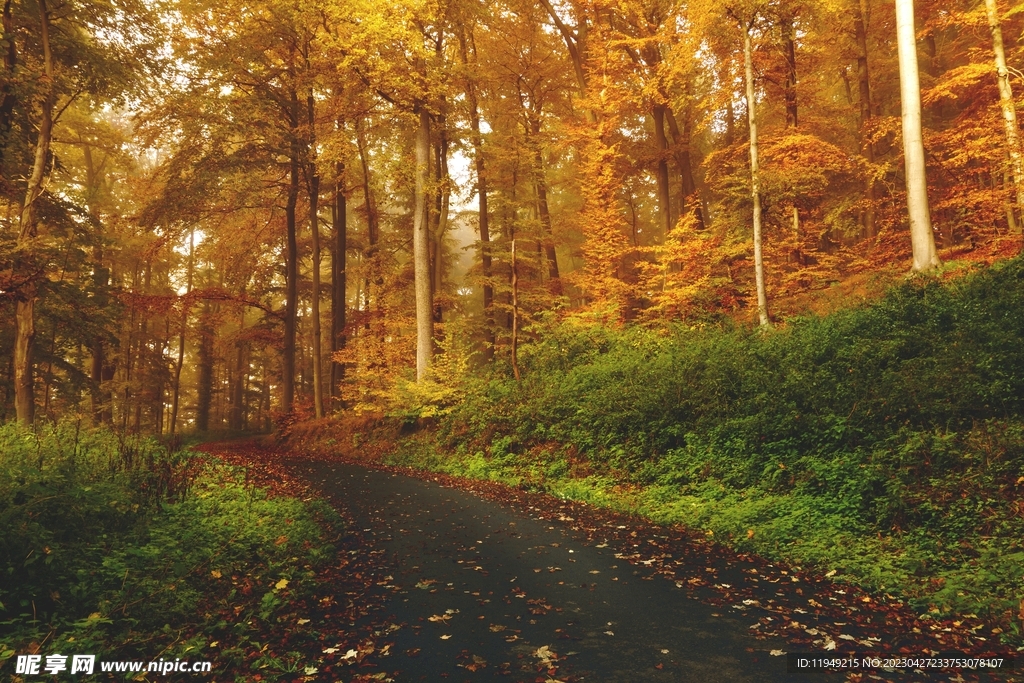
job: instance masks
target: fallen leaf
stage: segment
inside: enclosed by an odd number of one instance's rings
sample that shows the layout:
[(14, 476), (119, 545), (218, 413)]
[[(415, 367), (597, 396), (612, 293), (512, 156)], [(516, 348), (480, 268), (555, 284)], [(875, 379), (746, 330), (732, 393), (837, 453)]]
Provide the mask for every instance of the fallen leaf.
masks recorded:
[(485, 668), (487, 663), (485, 659), (476, 655), (472, 655), (472, 661), (464, 665), (460, 665), (470, 671), (474, 672), (480, 669)]
[(311, 623), (309, 619), (302, 618), (297, 620), (297, 624), (302, 625), (309, 623)]
[(282, 577), (274, 586), (276, 590), (281, 590), (285, 588), (289, 585), (289, 580)]
[(451, 638), (453, 636), (449, 635), (442, 635), (441, 634), (440, 639), (445, 640), (447, 640)]
[(211, 572), (211, 576), (216, 579), (218, 579), (222, 577), (222, 573), (218, 570), (212, 570)]
[(768, 653), (772, 656), (782, 656), (786, 654), (783, 650), (776, 649), (772, 650)]

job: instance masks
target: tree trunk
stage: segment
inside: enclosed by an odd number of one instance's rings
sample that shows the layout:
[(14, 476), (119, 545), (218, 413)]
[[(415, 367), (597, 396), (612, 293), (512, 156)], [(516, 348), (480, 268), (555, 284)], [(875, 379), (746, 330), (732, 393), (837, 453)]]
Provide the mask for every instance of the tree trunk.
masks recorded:
[[(366, 274), (363, 284), (363, 295), (356, 298), (357, 304), (365, 298), (365, 308), (368, 312), (371, 295), (371, 282), (379, 286), (381, 282), (379, 271), (379, 261), (377, 257), (379, 234), (379, 224), (376, 204), (372, 188), (365, 136), (362, 119), (357, 118), (355, 122), (356, 139), (362, 173), (362, 185), (367, 226), (367, 239), (368, 245), (362, 255), (366, 263), (364, 270)], [(366, 317), (366, 329), (369, 329), (369, 317)]]
[(171, 436), (175, 435), (177, 418), (179, 409), (180, 391), (180, 379), (184, 360), (187, 324), (188, 323), (189, 303), (187, 297), (191, 293), (193, 285), (194, 261), (194, 229), (190, 231), (186, 279), (186, 299), (183, 303), (178, 341), (178, 354), (175, 366), (172, 393), (172, 400), (169, 432)]
[(731, 147), (735, 142), (735, 128), (736, 118), (732, 94), (730, 89), (729, 94), (726, 104), (726, 128), (724, 137), (725, 147)]
[[(868, 8), (867, 0), (855, 0), (857, 4), (855, 8), (854, 29), (858, 53), (858, 71), (860, 126), (862, 137), (866, 136), (868, 123), (872, 115), (867, 42)], [(868, 239), (876, 236), (875, 215), (875, 178), (871, 176), (866, 180), (865, 191), (867, 206), (863, 215), (864, 232)], [(874, 144), (865, 138), (862, 146), (865, 157), (872, 166), (875, 160)]]
[(297, 123), (298, 119), (298, 100), (296, 91), (292, 91), (289, 115), (290, 137), (290, 164), (289, 183), (286, 207), (286, 230), (285, 269), (286, 291), (282, 368), (282, 410), (290, 412), (294, 409), (297, 300), (297, 239), (296, 210), (299, 188), (299, 157)]
[(751, 25), (744, 25), (744, 43), (745, 77), (749, 132), (749, 149), (751, 169), (751, 185), (754, 255), (755, 274), (759, 324), (763, 327), (770, 327), (763, 267), (760, 184), (760, 178), (758, 154), (758, 136), (756, 118), (756, 106), (753, 75)]
[(347, 209), (344, 188), (344, 166), (342, 162), (336, 162), (335, 200), (332, 217), (334, 242), (332, 258), (331, 349), (332, 353), (331, 364), (331, 388), (330, 395), (335, 409), (341, 409), (343, 405), (343, 398), (341, 390), (341, 383), (344, 378), (344, 365), (334, 359), (334, 354), (345, 348), (346, 342), (345, 332), (347, 297), (346, 286), (347, 268), (346, 264), (347, 254)]
[(683, 113), (684, 117), (681, 129), (670, 107), (666, 109), (666, 120), (674, 141), (677, 163), (680, 169), (681, 187), (681, 214), (691, 207), (697, 222), (697, 228), (702, 231), (705, 226), (704, 213), (693, 174), (692, 165), (692, 158), (690, 150), (692, 139), (692, 114), (691, 109), (688, 105)]
[(797, 74), (797, 70), (795, 50), (795, 39), (796, 35), (794, 17), (785, 17), (781, 21), (786, 60), (786, 75), (784, 87), (784, 93), (786, 109), (786, 127), (798, 128)]
[(444, 238), (449, 226), (449, 219), (451, 188), (448, 165), (449, 144), (447, 134), (447, 121), (443, 115), (438, 117), (438, 143), (435, 149), (435, 181), (434, 185), (435, 199), (435, 224), (431, 232), (431, 300), (433, 304), (433, 318), (436, 323), (443, 323), (443, 310), (436, 295), (443, 288), (445, 272), (443, 261), (443, 251)]
[[(7, 139), (12, 127), (14, 110), (17, 100), (14, 90), (12, 79), (5, 78), (0, 86), (0, 138), (0, 163), (3, 162)], [(15, 29), (12, 7), (12, 0), (5, 0), (2, 15), (2, 23), (3, 35), (12, 37), (7, 41), (7, 45), (3, 55), (3, 61), (5, 73), (12, 74), (17, 66), (17, 47), (14, 39)]]
[(214, 333), (209, 302), (204, 300), (199, 326), (198, 370), (196, 416), (196, 431), (201, 432), (207, 432), (209, 428), (214, 378)]
[(534, 182), (537, 199), (538, 214), (544, 233), (544, 248), (548, 265), (548, 273), (550, 281), (558, 283), (560, 275), (557, 260), (557, 253), (554, 242), (552, 224), (548, 199), (548, 193), (543, 153), (539, 141), (541, 126), (540, 111), (530, 113), (531, 139), (534, 158)]
[[(243, 408), (245, 379), (247, 372), (245, 365), (245, 346), (242, 340), (242, 334), (245, 329), (245, 316), (246, 310), (244, 306), (240, 310), (238, 336), (235, 345), (235, 355), (233, 372), (231, 374), (230, 390), (229, 413), (228, 421), (230, 431), (240, 432), (243, 427)], [(245, 293), (244, 288), (241, 293), (243, 297)]]
[[(1016, 114), (1016, 106), (1013, 97), (1005, 55), (1000, 19), (995, 0), (986, 0), (986, 9), (993, 42), (993, 50), (1002, 112), (1006, 137), (1007, 155), (1010, 161), (1010, 170), (1015, 191), (1014, 195), (1017, 211), (1024, 210), (1024, 164), (1021, 153), (1019, 132)], [(1019, 225), (1016, 220), (1010, 220), (1011, 230), (1019, 231)]]
[[(41, 107), (39, 127), (32, 168), (21, 213), (18, 246), (30, 254), (33, 250), (33, 243), (38, 235), (38, 228), (35, 203), (42, 192), (52, 136), (53, 112), (55, 101), (53, 62), (49, 36), (49, 12), (46, 0), (39, 0), (40, 24), (44, 71), (46, 78), (46, 90)], [(21, 291), (15, 307), (14, 362), (15, 405), (18, 420), (26, 425), (34, 422), (33, 348), (35, 333), (35, 317), (34, 308), (38, 293), (33, 264), (23, 263), (22, 268), (30, 278)]]
[(321, 250), (318, 219), (320, 179), (315, 158), (316, 152), (314, 99), (311, 93), (307, 98), (307, 113), (310, 130), (308, 152), (310, 159), (308, 167), (309, 179), (309, 217), (312, 240), (312, 341), (313, 385), (315, 417), (319, 419), (324, 417), (323, 382), (322, 374), (323, 370), (322, 356), (320, 306), (321, 293), (320, 288)]
[(415, 146), (416, 167), (415, 172), (413, 241), (414, 287), (415, 292), (417, 337), (416, 354), (416, 378), (418, 382), (425, 380), (431, 367), (433, 352), (433, 310), (431, 292), (429, 243), (427, 212), (427, 193), (430, 146), (430, 114), (421, 104), (418, 108), (418, 124)]
[[(91, 383), (93, 422), (94, 426), (111, 423), (111, 393), (106, 382), (112, 379), (112, 368), (108, 367), (105, 349), (106, 343), (102, 333), (93, 337), (91, 351)], [(108, 290), (110, 271), (102, 265), (103, 253), (101, 247), (97, 246), (94, 251), (93, 281), (94, 293), (94, 302), (97, 308), (104, 309), (108, 304)]]
[(514, 376), (517, 381), (521, 379), (518, 361), (518, 346), (519, 312), (517, 258), (516, 240), (512, 239), (511, 244), (511, 285), (512, 307), (511, 344), (511, 360)]
[(662, 105), (655, 105), (652, 110), (656, 155), (656, 174), (658, 198), (658, 214), (660, 227), (666, 235), (671, 229), (672, 223), (668, 160), (668, 143), (665, 129), (666, 107)]
[(913, 0), (896, 0), (897, 37), (898, 47), (906, 183), (909, 220), (913, 253), (913, 271), (925, 272), (939, 266), (932, 227), (928, 200), (925, 155), (923, 144), (922, 120)]
[[(480, 251), (481, 264), (484, 326), (484, 354), (487, 361), (493, 360), (495, 339), (493, 313), (493, 288), (490, 280), (492, 273), (492, 261), (490, 249), (488, 196), (486, 164), (483, 154), (483, 140), (481, 131), (479, 111), (475, 83), (467, 79), (466, 93), (470, 111), (471, 139), (474, 152), (474, 160), (477, 179), (478, 209), (478, 222), (481, 246)], [(460, 42), (464, 64), (468, 64), (467, 38), (463, 33)], [(472, 49), (475, 57), (475, 43)]]

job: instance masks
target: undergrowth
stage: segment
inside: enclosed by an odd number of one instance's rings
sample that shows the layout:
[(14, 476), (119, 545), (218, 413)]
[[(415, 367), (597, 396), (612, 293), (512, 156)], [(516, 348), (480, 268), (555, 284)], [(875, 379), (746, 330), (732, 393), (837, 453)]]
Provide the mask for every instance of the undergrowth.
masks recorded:
[(316, 569), (333, 555), (331, 536), (341, 521), (327, 504), (270, 496), (247, 483), (244, 471), (200, 460), (189, 451), (172, 452), (153, 440), (120, 437), (108, 430), (88, 430), (69, 422), (32, 431), (11, 424), (0, 428), (0, 671), (13, 666), (12, 655), (30, 652), (99, 655), (101, 659), (211, 659), (216, 671), (242, 671), (249, 666), (259, 666), (264, 681), (289, 672), (302, 661), (302, 655), (266, 662), (251, 657), (266, 645), (260, 641), (267, 625), (275, 623), (286, 604), (312, 593)]
[(1006, 639), (1021, 643), (1024, 605), (1024, 262), (1019, 258), (946, 283), (923, 278), (904, 283), (873, 304), (820, 317), (796, 318), (770, 332), (712, 325), (656, 330), (634, 327), (615, 329), (570, 319), (548, 325), (520, 350), (523, 378), (466, 376), (461, 381), (461, 402), (442, 411), (438, 428), (427, 440), (411, 438), (393, 458), (397, 462), (474, 477), (495, 479), (638, 512), (660, 521), (686, 524), (735, 546), (801, 564), (811, 563), (872, 589), (902, 594), (924, 613), (977, 614), (1000, 623)]

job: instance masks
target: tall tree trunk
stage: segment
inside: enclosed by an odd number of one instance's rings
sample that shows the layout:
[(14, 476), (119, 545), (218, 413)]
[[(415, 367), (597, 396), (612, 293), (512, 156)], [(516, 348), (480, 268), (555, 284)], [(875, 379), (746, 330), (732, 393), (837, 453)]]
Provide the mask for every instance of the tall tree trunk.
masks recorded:
[(205, 432), (209, 431), (214, 379), (214, 334), (211, 307), (209, 301), (204, 301), (199, 323), (198, 373), (197, 384), (196, 427), (197, 432)]
[(315, 417), (319, 419), (324, 417), (323, 382), (320, 305), (321, 293), (320, 288), (321, 250), (318, 217), (320, 180), (315, 157), (316, 151), (314, 98), (311, 92), (307, 99), (307, 111), (309, 130), (308, 154), (310, 159), (308, 166), (309, 182), (309, 217), (312, 240), (312, 340), (313, 388)]
[(290, 412), (294, 409), (297, 305), (297, 285), (298, 271), (296, 209), (299, 190), (298, 106), (297, 92), (292, 90), (289, 115), (290, 137), (290, 164), (289, 183), (286, 207), (286, 230), (285, 269), (286, 291), (282, 368), (282, 409), (286, 412)]
[(680, 211), (685, 213), (691, 206), (699, 230), (703, 230), (705, 226), (704, 213), (693, 174), (691, 153), (692, 135), (692, 113), (691, 108), (688, 104), (683, 113), (683, 124), (681, 129), (670, 107), (666, 109), (666, 120), (674, 142), (676, 159), (680, 170), (681, 188), (681, 202)]
[[(103, 186), (103, 177), (101, 169), (93, 162), (92, 144), (86, 143), (81, 146), (86, 169), (86, 178), (87, 200), (96, 225), (96, 241), (93, 251), (93, 275), (92, 280), (94, 305), (99, 310), (105, 310), (108, 304), (108, 289), (110, 277), (110, 271), (103, 263), (102, 231), (103, 223), (95, 214), (93, 208), (98, 202), (98, 196)], [(90, 375), (90, 385), (92, 416), (93, 425), (109, 424), (111, 420), (110, 407), (111, 397), (109, 387), (103, 383), (112, 378), (112, 369), (107, 366), (105, 332), (99, 332), (92, 339), (90, 345), (91, 360)]]
[(188, 295), (192, 292), (194, 267), (194, 238), (195, 230), (191, 229), (189, 237), (189, 247), (186, 277), (186, 298), (183, 303), (178, 340), (178, 354), (175, 366), (172, 393), (171, 415), (169, 425), (169, 432), (172, 437), (175, 433), (179, 408), (180, 392), (180, 379), (184, 361), (186, 337), (186, 332), (189, 314), (189, 304)]
[(939, 266), (931, 221), (928, 197), (925, 158), (923, 143), (922, 119), (913, 0), (896, 0), (897, 38), (899, 63), (905, 167), (908, 209), (913, 257), (913, 271), (925, 272)]
[(658, 198), (658, 214), (660, 227), (666, 235), (672, 227), (671, 205), (668, 160), (668, 144), (665, 127), (666, 109), (665, 105), (655, 105), (652, 110), (656, 156), (656, 174)]
[[(149, 331), (150, 315), (150, 308), (146, 306), (140, 311), (140, 330), (138, 346), (138, 356), (136, 364), (135, 383), (137, 388), (134, 406), (133, 431), (138, 434), (142, 432), (142, 409), (148, 393), (152, 389), (149, 379), (150, 364), (148, 358), (150, 351), (150, 335)], [(152, 262), (148, 257), (144, 266), (141, 292), (145, 297), (151, 292)]]
[(434, 225), (431, 231), (431, 299), (433, 303), (433, 318), (436, 323), (443, 323), (443, 310), (436, 295), (444, 286), (443, 249), (444, 238), (449, 226), (449, 219), (451, 188), (448, 165), (449, 143), (447, 135), (447, 118), (441, 114), (438, 118), (438, 142), (435, 149), (435, 177), (434, 188), (435, 206)]
[(518, 295), (518, 280), (517, 257), (516, 240), (512, 238), (511, 245), (511, 286), (512, 308), (511, 337), (511, 362), (514, 376), (517, 381), (521, 379), (518, 361), (519, 304)]
[(797, 74), (796, 53), (796, 37), (795, 22), (793, 17), (784, 17), (781, 21), (781, 26), (785, 50), (786, 64), (786, 75), (784, 87), (784, 93), (786, 109), (786, 127), (798, 128)]
[(345, 336), (347, 297), (346, 287), (347, 267), (347, 209), (344, 188), (344, 166), (342, 162), (336, 162), (336, 175), (333, 212), (332, 216), (334, 243), (332, 258), (331, 349), (332, 353), (331, 364), (331, 395), (334, 409), (343, 408), (343, 396), (341, 390), (341, 383), (344, 378), (344, 365), (333, 358), (334, 354), (346, 347), (346, 334)]
[[(371, 282), (379, 286), (381, 279), (379, 273), (379, 261), (377, 257), (379, 236), (379, 226), (377, 208), (372, 188), (363, 120), (358, 117), (355, 122), (356, 138), (362, 173), (362, 185), (367, 226), (367, 247), (362, 255), (366, 262), (365, 272), (367, 273), (363, 283), (363, 297), (357, 297), (357, 308), (360, 301), (365, 297), (365, 307), (368, 312), (371, 295)], [(369, 317), (366, 317), (366, 329), (369, 329)]]
[[(244, 391), (247, 369), (245, 365), (245, 345), (242, 340), (242, 336), (245, 329), (245, 319), (246, 309), (243, 305), (240, 311), (239, 319), (238, 338), (235, 344), (235, 355), (233, 372), (231, 373), (229, 411), (228, 421), (230, 430), (237, 432), (243, 430), (243, 413)], [(245, 293), (244, 286), (241, 294), (244, 299)]]
[[(1000, 19), (997, 8), (996, 0), (985, 0), (986, 8), (993, 44), (993, 51), (1006, 139), (1006, 143), (1015, 193), (1016, 211), (1024, 211), (1024, 164), (1021, 153), (1020, 138), (1016, 114), (1016, 105), (1014, 101), (1005, 55)], [(1020, 226), (1015, 220), (1010, 220), (1011, 227)]]
[[(868, 18), (868, 0), (855, 0), (854, 30), (857, 47), (860, 123), (863, 153), (869, 164), (873, 165), (875, 160), (874, 144), (866, 137), (868, 123), (872, 116), (870, 80), (869, 74), (867, 36)], [(872, 175), (866, 179), (865, 190), (867, 205), (863, 215), (864, 232), (868, 239), (876, 236), (875, 215), (875, 203), (876, 197), (874, 176)]]
[[(91, 350), (91, 370), (90, 374), (91, 384), (93, 422), (94, 426), (110, 423), (112, 418), (110, 401), (112, 397), (107, 383), (112, 377), (112, 368), (108, 366), (105, 349), (106, 343), (104, 335), (100, 332), (92, 339)], [(102, 247), (98, 246), (94, 249), (93, 283), (94, 291), (94, 302), (97, 308), (101, 310), (107, 306), (109, 298), (107, 289), (109, 285), (110, 271), (103, 266), (103, 254)]]
[[(46, 90), (41, 107), (39, 127), (35, 149), (32, 171), (28, 181), (25, 198), (20, 214), (19, 247), (30, 254), (34, 251), (32, 244), (38, 235), (38, 221), (35, 209), (35, 203), (42, 192), (52, 137), (53, 111), (55, 104), (54, 73), (49, 34), (50, 26), (49, 13), (46, 0), (39, 0), (40, 24), (44, 71), (46, 78)], [(29, 279), (22, 289), (15, 307), (14, 364), (15, 406), (18, 420), (26, 425), (34, 422), (33, 348), (35, 333), (35, 303), (38, 296), (37, 275), (32, 264), (25, 263), (22, 267)]]
[[(478, 211), (478, 222), (481, 246), (480, 252), (483, 287), (482, 285), (485, 345), (484, 354), (487, 361), (493, 360), (495, 339), (493, 313), (493, 288), (490, 280), (492, 273), (492, 261), (490, 247), (488, 193), (486, 162), (483, 153), (483, 140), (481, 132), (481, 124), (475, 82), (467, 78), (466, 93), (470, 111), (471, 137), (474, 153), (474, 161), (477, 179)], [(472, 41), (472, 35), (460, 34), (461, 50), (464, 64), (468, 66), (468, 57), (467, 42)], [(475, 43), (471, 46), (475, 60), (476, 54)]]
[(360, 159), (362, 174), (362, 187), (364, 199), (364, 206), (367, 222), (367, 238), (370, 245), (377, 245), (379, 238), (379, 222), (375, 200), (372, 189), (364, 127), (361, 119), (357, 119), (355, 125), (357, 147)]
[[(541, 111), (530, 112), (531, 140), (534, 159), (534, 182), (537, 199), (538, 214), (544, 234), (544, 249), (548, 266), (548, 275), (551, 282), (558, 283), (560, 275), (558, 265), (548, 198), (548, 191), (544, 158), (540, 143), (541, 121)], [(556, 283), (556, 290), (559, 289)]]
[[(7, 138), (12, 128), (14, 110), (17, 100), (12, 79), (5, 78), (0, 86), (0, 162), (3, 161)], [(13, 37), (16, 32), (12, 8), (12, 0), (5, 0), (2, 15), (2, 23), (3, 35), (9, 37), (3, 56), (3, 61), (5, 73), (12, 74), (17, 66), (17, 46)]]
[(429, 230), (427, 212), (427, 191), (429, 167), (430, 141), (430, 114), (421, 104), (418, 108), (418, 125), (415, 146), (416, 167), (415, 172), (413, 241), (414, 287), (415, 292), (417, 337), (416, 354), (416, 378), (418, 382), (426, 379), (431, 366), (433, 353), (433, 311), (431, 291), (429, 242)]
[(753, 229), (754, 258), (759, 324), (763, 327), (770, 326), (765, 285), (762, 248), (762, 211), (760, 193), (760, 178), (758, 152), (758, 136), (756, 118), (756, 105), (753, 75), (751, 25), (743, 24), (744, 34), (745, 81), (749, 131), (749, 149), (751, 168), (751, 186)]

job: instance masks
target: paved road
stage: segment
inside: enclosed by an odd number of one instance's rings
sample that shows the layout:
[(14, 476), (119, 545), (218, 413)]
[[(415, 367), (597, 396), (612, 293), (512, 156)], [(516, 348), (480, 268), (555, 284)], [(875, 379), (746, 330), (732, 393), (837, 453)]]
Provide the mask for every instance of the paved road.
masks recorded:
[(342, 463), (295, 461), (289, 467), (348, 510), (362, 533), (393, 562), (391, 598), (386, 609), (402, 627), (389, 636), (394, 642), (385, 667), (401, 672), (398, 681), (513, 681), (578, 680), (603, 683), (803, 681), (824, 680), (811, 674), (787, 675), (785, 657), (769, 656), (769, 649), (785, 647), (779, 642), (756, 640), (748, 635), (749, 620), (737, 619), (724, 610), (699, 603), (661, 577), (645, 578), (638, 568), (614, 557), (614, 550), (599, 543), (587, 545), (582, 535), (560, 524), (530, 517), (526, 512), (428, 481)]

